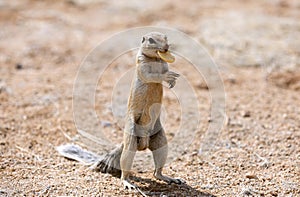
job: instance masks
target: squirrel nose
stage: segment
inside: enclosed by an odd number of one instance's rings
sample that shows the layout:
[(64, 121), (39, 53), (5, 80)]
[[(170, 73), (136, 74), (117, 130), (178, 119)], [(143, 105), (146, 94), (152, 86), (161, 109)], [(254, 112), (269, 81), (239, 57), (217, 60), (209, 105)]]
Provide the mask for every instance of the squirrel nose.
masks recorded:
[(165, 53), (166, 52), (167, 52), (169, 48), (169, 45), (167, 43), (163, 48)]

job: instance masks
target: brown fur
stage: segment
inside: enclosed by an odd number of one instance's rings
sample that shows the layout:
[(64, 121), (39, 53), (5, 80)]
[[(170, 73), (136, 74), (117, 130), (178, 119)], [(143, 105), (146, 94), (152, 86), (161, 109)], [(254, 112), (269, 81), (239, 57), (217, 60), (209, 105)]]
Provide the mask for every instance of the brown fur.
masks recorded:
[(131, 188), (135, 187), (129, 180), (129, 173), (133, 160), (136, 151), (144, 150), (148, 148), (152, 151), (162, 148), (161, 152), (153, 152), (154, 161), (156, 169), (154, 175), (157, 178), (169, 182), (181, 183), (180, 180), (161, 175), (162, 168), (166, 160), (167, 154), (167, 142), (164, 131), (160, 122), (160, 116), (163, 93), (163, 89), (162, 82), (165, 81), (170, 84), (170, 87), (174, 87), (176, 79), (179, 75), (173, 72), (168, 70), (168, 64), (158, 57), (157, 51), (167, 51), (168, 49), (167, 37), (161, 33), (153, 32), (144, 36), (142, 40), (142, 44), (137, 56), (137, 62), (135, 76), (132, 82), (128, 104), (128, 108), (126, 118), (123, 141), (122, 145), (107, 155), (95, 165), (95, 169), (105, 173), (121, 175), (121, 177), (124, 187)]

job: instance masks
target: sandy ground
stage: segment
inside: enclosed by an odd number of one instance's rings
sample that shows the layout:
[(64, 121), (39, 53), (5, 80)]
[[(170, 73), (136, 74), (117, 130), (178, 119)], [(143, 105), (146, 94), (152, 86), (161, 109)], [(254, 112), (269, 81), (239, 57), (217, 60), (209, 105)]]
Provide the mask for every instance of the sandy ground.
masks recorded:
[[(73, 85), (81, 60), (99, 43), (113, 34), (131, 27), (150, 25), (167, 26), (181, 30), (202, 44), (212, 56), (219, 67), (226, 93), (226, 121), (215, 142), (216, 150), (205, 158), (197, 154), (210, 120), (210, 93), (202, 79), (188, 71), (183, 72), (195, 89), (200, 105), (201, 123), (196, 131), (194, 140), (186, 151), (178, 158), (167, 165), (164, 171), (168, 175), (185, 179), (186, 185), (168, 185), (153, 178), (151, 170), (137, 168), (133, 170), (134, 182), (148, 196), (300, 196), (300, 65), (300, 4), (297, 0), (283, 1), (278, 0), (250, 1), (154, 1), (144, 2), (135, 0), (126, 2), (110, 1), (82, 1), (78, 0), (46, 1), (9, 1), (1, 0), (0, 5), (0, 175), (0, 196), (138, 196), (137, 191), (123, 191), (118, 178), (92, 171), (80, 163), (62, 158), (54, 148), (62, 144), (72, 142), (97, 152), (97, 146), (82, 140), (78, 134), (73, 119), (72, 99)], [(135, 67), (130, 63), (135, 54), (126, 54), (113, 63), (97, 88), (95, 109), (104, 132), (117, 144), (122, 138), (122, 131), (111, 111), (111, 92), (114, 84), (109, 79), (122, 75), (129, 68)], [(166, 87), (164, 106), (169, 114), (166, 118), (167, 136), (171, 140), (180, 121), (176, 100)], [(180, 69), (189, 63), (179, 58), (173, 67)]]

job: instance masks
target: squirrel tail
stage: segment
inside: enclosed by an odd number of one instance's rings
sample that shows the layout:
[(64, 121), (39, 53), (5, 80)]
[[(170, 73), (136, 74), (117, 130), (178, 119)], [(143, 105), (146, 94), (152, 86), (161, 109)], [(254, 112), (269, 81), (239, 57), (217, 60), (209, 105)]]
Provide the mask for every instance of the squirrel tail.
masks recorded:
[(120, 160), (123, 149), (123, 144), (122, 144), (107, 154), (103, 156), (99, 156), (89, 151), (82, 149), (80, 146), (72, 144), (67, 144), (65, 145), (61, 145), (56, 148), (59, 153), (63, 156), (67, 158), (81, 162), (88, 165), (93, 165), (90, 167), (94, 170), (99, 172), (112, 174), (113, 176), (120, 177), (121, 175)]
[(87, 165), (90, 165), (98, 161), (100, 157), (97, 155), (93, 153), (83, 149), (79, 146), (74, 144), (64, 144), (66, 145), (61, 145), (56, 148), (57, 151), (63, 156), (69, 159), (75, 160), (83, 163)]
[(121, 177), (121, 171), (120, 164), (120, 160), (123, 149), (123, 144), (121, 144), (109, 153), (107, 154), (101, 159), (96, 162), (95, 163), (92, 167), (95, 171), (98, 171), (104, 173), (108, 173), (116, 177)]

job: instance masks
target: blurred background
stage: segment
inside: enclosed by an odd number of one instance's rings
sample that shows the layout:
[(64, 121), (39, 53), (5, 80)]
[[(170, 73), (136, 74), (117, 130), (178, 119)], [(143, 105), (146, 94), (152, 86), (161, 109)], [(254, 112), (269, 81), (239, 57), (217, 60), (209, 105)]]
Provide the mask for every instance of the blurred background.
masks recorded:
[[(114, 34), (129, 28), (144, 26), (155, 26), (175, 28), (189, 35), (205, 47), (220, 69), (226, 92), (226, 110), (227, 120), (217, 139), (217, 150), (208, 161), (197, 154), (210, 119), (210, 95), (204, 79), (189, 72), (184, 72), (194, 87), (199, 100), (199, 109), (202, 115), (201, 124), (196, 133), (195, 141), (181, 158), (175, 161), (165, 169), (166, 174), (183, 178), (187, 181), (187, 186), (169, 186), (154, 181), (149, 171), (139, 169), (136, 175), (140, 177), (147, 177), (149, 180), (134, 180), (150, 196), (170, 195), (181, 196), (246, 196), (295, 196), (299, 195), (300, 136), (299, 109), (300, 73), (300, 1), (296, 0), (230, 0), (226, 1), (214, 0), (165, 0), (142, 1), (134, 0), (125, 1), (83, 0), (0, 0), (0, 183), (0, 196), (16, 196), (81, 195), (85, 196), (108, 195), (126, 196), (133, 193), (121, 190), (118, 178), (89, 171), (80, 164), (60, 157), (55, 151), (55, 147), (63, 143), (73, 142), (97, 152), (97, 144), (88, 144), (80, 139), (73, 121), (72, 106), (73, 83), (81, 62), (89, 52), (101, 42)], [(134, 53), (129, 53), (112, 63), (108, 75), (104, 75), (96, 92), (96, 109), (101, 127), (116, 143), (122, 141), (122, 130), (115, 121), (111, 111), (110, 95), (112, 87), (111, 78), (117, 78), (129, 68), (133, 68)], [(166, 90), (165, 105), (168, 112), (168, 138), (171, 139), (176, 134), (171, 130), (179, 124), (178, 113), (176, 97)], [(179, 69), (189, 63), (179, 58), (173, 67)]]

